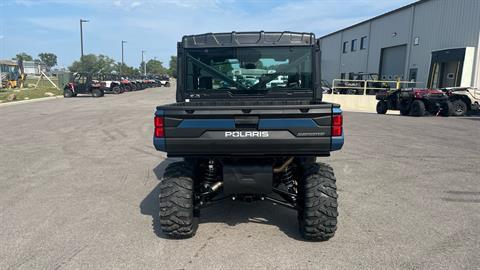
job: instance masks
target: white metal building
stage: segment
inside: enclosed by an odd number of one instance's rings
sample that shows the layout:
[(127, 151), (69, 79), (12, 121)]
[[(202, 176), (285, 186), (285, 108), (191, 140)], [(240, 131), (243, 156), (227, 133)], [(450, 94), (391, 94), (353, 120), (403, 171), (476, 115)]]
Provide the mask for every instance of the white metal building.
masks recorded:
[(422, 0), (319, 38), (322, 52), (321, 66), (322, 70), (322, 79), (332, 82), (333, 79), (352, 79), (354, 73), (378, 73), (381, 79), (388, 80), (412, 80), (419, 82), (416, 86), (434, 88), (456, 86), (471, 86), (480, 87), (480, 0)]
[(24, 69), (24, 73), (28, 75), (40, 75), (41, 73), (41, 71), (46, 72), (46, 66), (43, 64), (39, 62), (35, 61), (23, 61)]

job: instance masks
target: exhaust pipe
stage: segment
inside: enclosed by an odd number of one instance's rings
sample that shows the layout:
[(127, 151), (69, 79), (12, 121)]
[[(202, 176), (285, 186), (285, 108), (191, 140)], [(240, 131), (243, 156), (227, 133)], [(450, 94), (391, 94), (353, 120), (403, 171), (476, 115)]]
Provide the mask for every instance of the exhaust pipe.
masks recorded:
[(291, 157), (285, 161), (285, 163), (280, 166), (273, 169), (273, 172), (276, 173), (284, 172), (291, 163), (293, 162), (294, 158), (295, 157)]
[(218, 182), (217, 182), (210, 187), (210, 188), (212, 192), (216, 192), (223, 184), (224, 183), (220, 181)]

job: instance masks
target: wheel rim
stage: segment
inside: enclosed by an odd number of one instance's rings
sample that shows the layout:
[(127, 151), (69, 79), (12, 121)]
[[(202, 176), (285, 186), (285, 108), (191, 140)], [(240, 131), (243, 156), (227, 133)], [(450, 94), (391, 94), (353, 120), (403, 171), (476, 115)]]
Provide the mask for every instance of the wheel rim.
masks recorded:
[(457, 103), (455, 106), (455, 112), (458, 113), (462, 113), (464, 112), (464, 108), (463, 104)]

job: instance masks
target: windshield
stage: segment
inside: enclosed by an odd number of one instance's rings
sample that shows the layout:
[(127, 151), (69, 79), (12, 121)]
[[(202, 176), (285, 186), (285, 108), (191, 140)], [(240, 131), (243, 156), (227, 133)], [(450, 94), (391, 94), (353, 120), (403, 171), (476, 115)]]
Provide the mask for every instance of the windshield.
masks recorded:
[(186, 87), (187, 91), (195, 92), (202, 91), (243, 91), (247, 92), (277, 90), (291, 90), (312, 89), (312, 74), (311, 51), (311, 47), (276, 47), (274, 48), (227, 48), (191, 49), (186, 52), (187, 63), (186, 68)]

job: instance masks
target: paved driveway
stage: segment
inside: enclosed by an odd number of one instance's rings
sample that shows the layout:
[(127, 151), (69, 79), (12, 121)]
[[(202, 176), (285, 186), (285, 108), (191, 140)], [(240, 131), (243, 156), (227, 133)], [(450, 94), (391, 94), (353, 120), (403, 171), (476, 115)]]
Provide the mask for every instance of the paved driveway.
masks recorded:
[(359, 113), (345, 113), (346, 144), (343, 150), (321, 161), (330, 162), (336, 171), (340, 198), (339, 226), (336, 236), (327, 242), (316, 243), (302, 241), (297, 233), (296, 212), (264, 202), (248, 204), (228, 202), (205, 210), (196, 237), (188, 240), (167, 240), (157, 229), (157, 207), (158, 184), (165, 167), (170, 161), (154, 150), (151, 142), (154, 105), (174, 101), (174, 89), (157, 88), (98, 99), (86, 98), (62, 99), (0, 107), (0, 269), (106, 269), (117, 268), (140, 269), (242, 269), (246, 268), (287, 269), (390, 269), (394, 268), (417, 269), (474, 269), (480, 267), (480, 118), (417, 118)]

